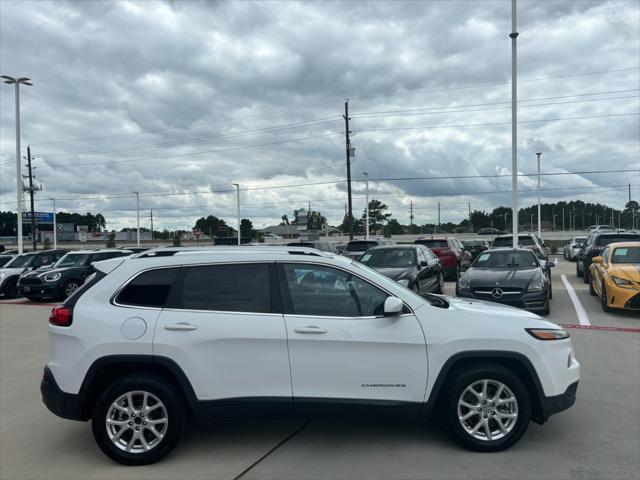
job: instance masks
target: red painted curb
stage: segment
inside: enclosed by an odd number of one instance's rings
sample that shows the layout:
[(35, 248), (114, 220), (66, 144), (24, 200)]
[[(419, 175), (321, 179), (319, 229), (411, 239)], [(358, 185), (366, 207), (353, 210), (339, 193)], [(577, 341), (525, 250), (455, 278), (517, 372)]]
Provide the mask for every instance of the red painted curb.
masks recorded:
[(29, 301), (23, 302), (22, 302), (0, 301), (0, 304), (9, 305), (31, 306), (53, 307), (61, 305), (60, 303), (45, 303), (27, 302)]
[(633, 333), (640, 333), (640, 328), (617, 327), (599, 326), (588, 325), (570, 324), (559, 324), (562, 328), (577, 329), (589, 330), (608, 331), (616, 332)]

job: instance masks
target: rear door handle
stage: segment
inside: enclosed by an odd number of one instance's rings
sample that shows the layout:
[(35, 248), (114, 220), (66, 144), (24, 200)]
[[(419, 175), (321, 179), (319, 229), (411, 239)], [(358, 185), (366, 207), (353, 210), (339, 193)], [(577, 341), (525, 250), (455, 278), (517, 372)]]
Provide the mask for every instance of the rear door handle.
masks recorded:
[(302, 327), (294, 329), (295, 333), (306, 334), (323, 334), (327, 333), (327, 330), (316, 326), (305, 326), (307, 327)]
[(198, 326), (184, 322), (178, 322), (180, 323), (172, 324), (168, 324), (164, 326), (165, 331), (166, 330), (173, 331), (190, 331), (198, 329)]

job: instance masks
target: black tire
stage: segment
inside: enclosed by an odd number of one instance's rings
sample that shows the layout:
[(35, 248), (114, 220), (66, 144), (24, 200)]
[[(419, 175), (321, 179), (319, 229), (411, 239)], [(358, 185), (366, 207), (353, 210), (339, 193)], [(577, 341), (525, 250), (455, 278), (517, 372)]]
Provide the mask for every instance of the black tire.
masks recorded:
[(550, 304), (549, 299), (547, 299), (545, 307), (543, 311), (541, 312), (540, 313), (541, 316), (546, 316), (550, 315)]
[[(126, 465), (145, 465), (157, 462), (171, 452), (179, 440), (185, 420), (184, 406), (180, 396), (170, 384), (160, 377), (152, 375), (144, 375), (138, 374), (120, 378), (110, 385), (103, 393), (96, 404), (92, 416), (92, 429), (95, 440), (99, 447), (108, 457), (117, 462)], [(112, 404), (120, 397), (128, 392), (148, 392), (161, 401), (165, 408), (168, 421), (162, 432), (163, 436), (157, 445), (147, 451), (136, 453), (127, 452), (116, 446), (110, 438), (106, 423), (107, 416)], [(127, 414), (127, 420), (131, 418)], [(141, 419), (131, 419), (137, 421)], [(127, 433), (121, 436), (125, 437)]]
[(601, 304), (603, 311), (608, 313), (613, 312), (612, 308), (608, 306), (608, 303), (606, 289), (604, 282), (603, 282), (601, 286)]
[(580, 263), (577, 259), (576, 264), (576, 276), (580, 278), (581, 277), (583, 276), (583, 272), (580, 270), (579, 265)]
[(583, 281), (585, 284), (590, 283), (590, 273), (588, 268), (583, 268)]
[[(510, 370), (497, 364), (489, 363), (481, 363), (469, 367), (465, 370), (456, 372), (449, 382), (445, 400), (446, 416), (448, 428), (456, 440), (469, 450), (485, 452), (500, 451), (510, 447), (518, 441), (526, 432), (530, 419), (531, 403), (527, 389), (520, 379)], [(518, 415), (514, 425), (505, 436), (496, 440), (484, 440), (475, 438), (461, 425), (458, 415), (458, 401), (466, 388), (481, 380), (485, 379), (499, 382), (505, 385), (513, 394), (517, 400)]]
[(443, 294), (444, 276), (442, 272), (441, 271), (438, 275), (437, 284), (436, 289), (435, 287), (434, 293), (439, 294)]
[(19, 293), (18, 291), (17, 284), (17, 280), (13, 281), (9, 281), (5, 287), (4, 292), (4, 298), (10, 299), (15, 298), (17, 298)]
[(552, 299), (553, 297), (553, 291), (551, 282), (549, 282), (549, 299)]
[(593, 286), (593, 282), (591, 280), (589, 283), (589, 292), (591, 296), (597, 296), (597, 292), (595, 290)]

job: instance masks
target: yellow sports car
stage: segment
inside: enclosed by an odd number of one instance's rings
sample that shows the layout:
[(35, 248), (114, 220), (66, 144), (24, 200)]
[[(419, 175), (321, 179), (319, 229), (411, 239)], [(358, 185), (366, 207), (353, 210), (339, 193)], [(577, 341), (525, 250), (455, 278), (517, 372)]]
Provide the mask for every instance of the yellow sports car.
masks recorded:
[(640, 242), (622, 242), (609, 244), (600, 256), (594, 257), (590, 269), (590, 294), (600, 297), (603, 310), (607, 312), (613, 309), (625, 309), (640, 312)]

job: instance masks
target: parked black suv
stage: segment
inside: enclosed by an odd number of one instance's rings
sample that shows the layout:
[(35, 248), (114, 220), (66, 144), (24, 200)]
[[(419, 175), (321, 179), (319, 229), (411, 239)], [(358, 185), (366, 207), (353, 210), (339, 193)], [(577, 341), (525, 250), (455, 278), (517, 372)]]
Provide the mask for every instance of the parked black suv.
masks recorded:
[[(545, 243), (535, 234), (531, 233), (523, 234), (522, 233), (518, 235), (518, 246), (522, 248), (533, 250), (534, 252), (540, 260), (548, 260), (548, 256)], [(502, 235), (495, 238), (490, 248), (507, 247), (512, 247), (512, 235)]]
[(20, 295), (32, 300), (50, 298), (63, 300), (69, 296), (84, 283), (87, 276), (94, 272), (92, 263), (112, 258), (131, 255), (133, 251), (117, 249), (102, 249), (100, 250), (85, 250), (69, 252), (63, 257), (51, 268), (44, 271), (37, 270), (21, 275), (18, 284), (18, 291)]
[(4, 294), (5, 298), (12, 298), (18, 295), (17, 283), (19, 278), (23, 273), (52, 265), (64, 255), (68, 251), (63, 249), (56, 249), (54, 250), (48, 250), (26, 253), (17, 256), (0, 268), (0, 294)]
[(584, 283), (590, 283), (589, 268), (593, 258), (600, 255), (607, 245), (617, 242), (640, 241), (640, 233), (632, 232), (599, 232), (590, 234), (587, 239), (584, 246), (577, 252), (576, 271), (576, 275), (583, 278)]

